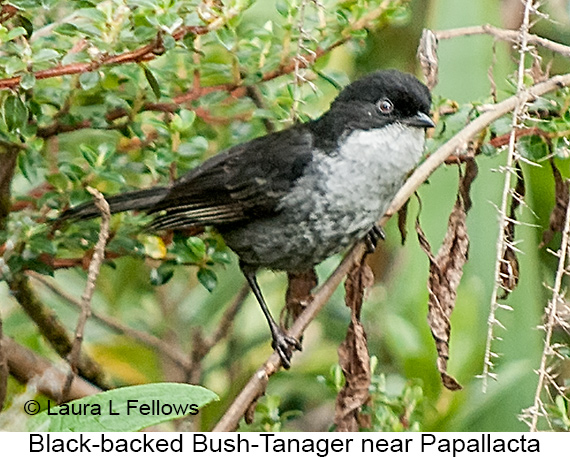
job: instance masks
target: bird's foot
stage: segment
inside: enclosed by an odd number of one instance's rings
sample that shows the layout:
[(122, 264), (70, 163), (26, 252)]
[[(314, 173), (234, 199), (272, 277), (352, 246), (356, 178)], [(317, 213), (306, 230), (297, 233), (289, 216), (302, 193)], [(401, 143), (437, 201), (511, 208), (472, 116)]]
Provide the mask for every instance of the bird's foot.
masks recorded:
[(291, 359), (293, 350), (302, 351), (302, 345), (297, 339), (286, 334), (281, 328), (277, 327), (272, 333), (272, 346), (274, 350), (276, 350), (281, 360), (282, 364), (285, 369), (289, 369), (291, 365)]
[(365, 241), (367, 249), (367, 253), (371, 254), (375, 252), (377, 244), (381, 240), (385, 240), (386, 235), (382, 227), (375, 224), (373, 226), (367, 234), (365, 238)]

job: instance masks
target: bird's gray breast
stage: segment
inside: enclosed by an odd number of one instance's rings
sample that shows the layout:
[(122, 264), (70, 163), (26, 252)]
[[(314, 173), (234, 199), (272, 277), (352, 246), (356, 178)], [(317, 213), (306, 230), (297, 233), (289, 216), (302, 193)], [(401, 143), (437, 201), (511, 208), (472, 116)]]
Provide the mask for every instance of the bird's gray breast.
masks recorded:
[(252, 223), (224, 235), (227, 243), (240, 257), (243, 262), (248, 265), (290, 271), (302, 271), (337, 253), (365, 235), (385, 211), (408, 173), (414, 168), (422, 155), (425, 133), (423, 129), (409, 127), (396, 123), (380, 129), (354, 131), (340, 139), (340, 148), (333, 153), (317, 152), (301, 178), (297, 180), (289, 193), (279, 201), (276, 216)]

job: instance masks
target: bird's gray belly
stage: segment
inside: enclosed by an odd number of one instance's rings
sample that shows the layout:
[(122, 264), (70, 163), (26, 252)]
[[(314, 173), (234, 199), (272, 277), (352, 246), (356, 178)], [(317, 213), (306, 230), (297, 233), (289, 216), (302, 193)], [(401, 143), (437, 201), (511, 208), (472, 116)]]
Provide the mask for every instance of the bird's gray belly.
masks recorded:
[[(276, 215), (267, 219), (257, 220), (246, 225), (222, 233), (228, 246), (238, 254), (242, 263), (254, 268), (260, 267), (293, 272), (303, 271), (319, 263), (330, 256), (343, 250), (364, 236), (384, 213), (409, 171), (414, 167), (421, 156), (424, 136), (423, 130), (405, 128), (399, 125), (383, 129), (384, 135), (379, 138), (376, 132), (361, 132), (346, 139), (343, 148), (334, 156), (317, 157), (276, 208)], [(393, 144), (402, 144), (402, 152), (394, 154)]]
[(356, 211), (339, 212), (302, 217), (302, 213), (290, 211), (283, 211), (277, 217), (247, 225), (241, 228), (230, 231), (222, 234), (227, 244), (237, 253), (243, 263), (250, 266), (295, 272), (303, 271), (319, 263), (332, 255), (341, 251), (365, 235), (377, 218), (376, 214), (366, 213), (356, 214)]

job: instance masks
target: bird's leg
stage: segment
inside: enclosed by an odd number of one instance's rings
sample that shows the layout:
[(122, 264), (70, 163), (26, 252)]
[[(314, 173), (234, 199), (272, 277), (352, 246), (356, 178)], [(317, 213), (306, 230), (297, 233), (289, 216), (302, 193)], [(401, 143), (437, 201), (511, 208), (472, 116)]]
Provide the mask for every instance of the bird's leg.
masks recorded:
[(270, 313), (257, 282), (255, 273), (256, 272), (242, 266), (242, 271), (248, 282), (250, 287), (256, 298), (264, 314), (269, 325), (272, 336), (272, 346), (278, 353), (282, 362), (283, 367), (286, 369), (290, 368), (292, 352), (292, 348), (299, 350), (303, 349), (300, 343), (296, 338), (287, 335), (285, 332), (274, 320)]
[(368, 233), (366, 234), (365, 241), (368, 253), (374, 253), (379, 240), (385, 240), (386, 235), (382, 227), (375, 223)]

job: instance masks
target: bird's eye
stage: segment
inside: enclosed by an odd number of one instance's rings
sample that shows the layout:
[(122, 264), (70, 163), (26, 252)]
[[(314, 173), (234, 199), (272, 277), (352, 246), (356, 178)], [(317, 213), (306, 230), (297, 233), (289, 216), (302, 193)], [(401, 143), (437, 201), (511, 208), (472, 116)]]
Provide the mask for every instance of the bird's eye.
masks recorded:
[(377, 106), (381, 113), (386, 114), (388, 114), (392, 112), (394, 108), (393, 104), (389, 99), (385, 98), (386, 99), (382, 99), (377, 102)]

